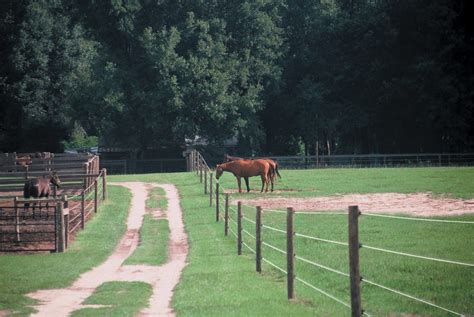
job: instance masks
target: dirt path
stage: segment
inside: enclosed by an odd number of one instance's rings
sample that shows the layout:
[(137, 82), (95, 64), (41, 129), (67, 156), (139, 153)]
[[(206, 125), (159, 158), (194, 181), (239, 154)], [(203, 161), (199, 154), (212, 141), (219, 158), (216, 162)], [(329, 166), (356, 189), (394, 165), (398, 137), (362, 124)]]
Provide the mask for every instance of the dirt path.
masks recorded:
[(182, 271), (186, 264), (186, 258), (188, 251), (188, 244), (182, 218), (182, 213), (179, 203), (178, 191), (174, 185), (158, 185), (165, 189), (168, 202), (168, 209), (167, 213), (170, 231), (168, 254), (169, 258), (167, 263), (161, 266), (135, 265), (123, 265), (124, 261), (131, 255), (138, 245), (139, 237), (139, 230), (142, 224), (145, 211), (145, 203), (150, 185), (136, 182), (116, 184), (129, 188), (132, 193), (132, 202), (127, 223), (127, 231), (111, 256), (101, 265), (83, 274), (70, 287), (62, 289), (41, 290), (28, 295), (33, 298), (39, 300), (39, 305), (34, 307), (39, 311), (32, 316), (66, 316), (78, 309), (96, 306), (82, 305), (83, 301), (92, 294), (97, 287), (106, 282), (115, 281), (140, 281), (152, 284), (153, 292), (149, 302), (149, 307), (139, 312), (138, 316), (175, 316), (171, 306), (173, 291), (179, 280)]

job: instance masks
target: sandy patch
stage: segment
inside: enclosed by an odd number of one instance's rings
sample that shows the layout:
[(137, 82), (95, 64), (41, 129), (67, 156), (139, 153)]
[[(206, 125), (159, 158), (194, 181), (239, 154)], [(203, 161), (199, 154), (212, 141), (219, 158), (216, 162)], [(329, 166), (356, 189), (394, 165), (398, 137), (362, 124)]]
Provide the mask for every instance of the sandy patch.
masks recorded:
[(284, 209), (288, 207), (292, 207), (297, 211), (317, 211), (325, 210), (329, 211), (340, 210), (347, 210), (348, 206), (357, 204), (362, 212), (397, 213), (409, 214), (419, 216), (451, 216), (470, 213), (474, 213), (474, 199), (467, 200), (451, 198), (436, 197), (429, 193), (415, 193), (411, 194), (389, 193), (376, 193), (374, 194), (353, 194), (304, 198), (284, 198), (280, 197), (272, 198), (261, 198), (250, 200), (241, 200), (243, 204), (259, 206), (263, 208), (278, 209)]

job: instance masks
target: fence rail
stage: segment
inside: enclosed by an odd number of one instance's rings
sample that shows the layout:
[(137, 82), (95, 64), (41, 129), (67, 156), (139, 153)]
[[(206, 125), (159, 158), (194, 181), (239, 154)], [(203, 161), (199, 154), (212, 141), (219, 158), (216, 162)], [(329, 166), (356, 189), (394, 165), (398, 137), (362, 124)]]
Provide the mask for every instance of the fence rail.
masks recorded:
[[(229, 205), (229, 194), (220, 195), (219, 191), (224, 189), (218, 183), (213, 187), (211, 170), (202, 156), (199, 152), (193, 151), (188, 157), (188, 169), (197, 173), (200, 177), (200, 183), (204, 185), (204, 193), (210, 197), (210, 207), (215, 201), (216, 211), (216, 221), (224, 218), (224, 233), (227, 237), (229, 231), (237, 239), (237, 254), (242, 255), (242, 246), (246, 247), (255, 257), (257, 273), (262, 271), (261, 260), (287, 276), (287, 290), (289, 299), (294, 298), (294, 280), (328, 297), (351, 310), (353, 316), (370, 315), (362, 309), (361, 282), (376, 287), (454, 315), (463, 316), (463, 314), (429, 301), (383, 285), (361, 277), (361, 273), (359, 265), (359, 249), (364, 248), (376, 251), (428, 261), (434, 261), (448, 265), (454, 265), (472, 267), (474, 264), (470, 263), (419, 255), (365, 245), (359, 239), (359, 223), (358, 219), (362, 214), (357, 206), (348, 206), (348, 212), (323, 213), (327, 215), (344, 215), (348, 218), (349, 233), (347, 242), (322, 238), (300, 233), (294, 227), (293, 218), (295, 214), (318, 216), (324, 214), (317, 212), (294, 212), (291, 207), (286, 211), (279, 210), (265, 209), (266, 213), (282, 214), (286, 212), (286, 230), (277, 228), (270, 224), (265, 224), (260, 216), (263, 211), (259, 206), (245, 206), (239, 200), (236, 210)], [(295, 254), (293, 237), (323, 243), (334, 244), (348, 249), (349, 261), (348, 273), (327, 266), (310, 259)], [(349, 303), (339, 298), (303, 279), (295, 276), (294, 267), (295, 260), (349, 279), (350, 299)], [(392, 216), (364, 213), (370, 217), (382, 217), (395, 220), (426, 221), (437, 223), (444, 223), (457, 224), (462, 226), (474, 224), (472, 221), (460, 221)], [(275, 245), (270, 241), (262, 241), (261, 236), (262, 229), (286, 235), (287, 246), (286, 250)], [(263, 255), (262, 246), (286, 258), (286, 269), (275, 263)], [(244, 207), (249, 208), (254, 208), (257, 216), (255, 222), (242, 212)], [(242, 221), (255, 227), (255, 235), (247, 228), (243, 228)], [(250, 238), (255, 244), (255, 248), (252, 248), (243, 236)], [(221, 216), (221, 208), (224, 208), (224, 217)], [(439, 162), (443, 163), (442, 158)]]
[[(89, 159), (85, 162), (79, 161), (78, 173), (70, 173), (70, 170), (58, 172), (59, 176), (62, 180), (62, 188), (67, 188), (60, 194), (54, 193), (54, 197), (48, 198), (36, 198), (26, 199), (2, 195), (0, 203), (0, 252), (35, 251), (43, 251), (64, 252), (68, 247), (70, 241), (78, 229), (85, 227), (85, 223), (91, 214), (97, 212), (100, 202), (107, 198), (106, 181), (107, 173), (105, 169), (99, 170), (99, 160), (97, 156), (83, 156)], [(7, 173), (8, 177), (0, 179), (1, 191), (13, 192), (18, 191), (18, 186), (22, 188), (24, 181), (35, 175), (11, 175)], [(74, 194), (69, 196), (67, 195), (72, 189)]]
[[(332, 155), (284, 156), (277, 156), (271, 155), (265, 157), (270, 157), (278, 162), (279, 168), (290, 169), (308, 169), (319, 168), (342, 167), (406, 167), (429, 166), (474, 166), (474, 153), (409, 153), (407, 154), (368, 154)], [(222, 157), (215, 156), (208, 159), (212, 165), (222, 162)], [(194, 155), (202, 158), (202, 155), (197, 151), (192, 151), (198, 154), (188, 154), (188, 159)], [(190, 167), (188, 162), (188, 171), (193, 170), (198, 167), (194, 166)], [(262, 158), (258, 156), (251, 158)]]

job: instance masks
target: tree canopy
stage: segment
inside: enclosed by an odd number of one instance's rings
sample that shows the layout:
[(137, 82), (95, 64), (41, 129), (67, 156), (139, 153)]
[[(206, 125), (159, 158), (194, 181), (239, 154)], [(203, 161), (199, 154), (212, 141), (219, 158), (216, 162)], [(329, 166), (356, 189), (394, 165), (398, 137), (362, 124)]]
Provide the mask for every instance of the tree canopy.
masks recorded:
[(4, 0), (0, 5), (0, 151), (60, 151), (65, 144), (73, 144), (79, 130), (82, 137), (97, 136), (101, 145), (141, 149), (170, 144), (182, 144), (185, 139), (204, 138), (218, 146), (230, 138), (237, 138), (240, 154), (260, 153), (285, 154), (324, 152), (332, 153), (468, 152), (474, 149), (474, 30), (468, 23), (474, 6), (469, 0), (240, 0), (185, 1), (115, 0)]

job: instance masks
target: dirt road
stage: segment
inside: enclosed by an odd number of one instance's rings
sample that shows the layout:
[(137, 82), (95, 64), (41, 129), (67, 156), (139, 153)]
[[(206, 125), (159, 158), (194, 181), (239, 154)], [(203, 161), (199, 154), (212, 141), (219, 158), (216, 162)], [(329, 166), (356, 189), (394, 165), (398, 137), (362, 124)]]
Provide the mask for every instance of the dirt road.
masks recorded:
[[(188, 249), (187, 235), (184, 230), (178, 192), (174, 185), (157, 185), (133, 182), (115, 184), (129, 188), (132, 193), (132, 203), (127, 222), (127, 231), (113, 253), (105, 262), (80, 276), (69, 288), (61, 289), (41, 290), (28, 295), (40, 302), (35, 308), (39, 311), (32, 316), (67, 316), (74, 311), (86, 307), (97, 307), (82, 304), (102, 283), (113, 281), (141, 281), (151, 284), (153, 288), (153, 293), (148, 307), (139, 312), (138, 316), (175, 316), (171, 306), (173, 290), (179, 281), (182, 271), (185, 266)], [(166, 213), (169, 223), (170, 233), (168, 251), (168, 262), (161, 266), (137, 265), (123, 265), (124, 261), (133, 253), (139, 243), (139, 230), (142, 224), (146, 208), (145, 204), (148, 194), (148, 189), (152, 186), (158, 186), (164, 188), (168, 202), (168, 209)]]

